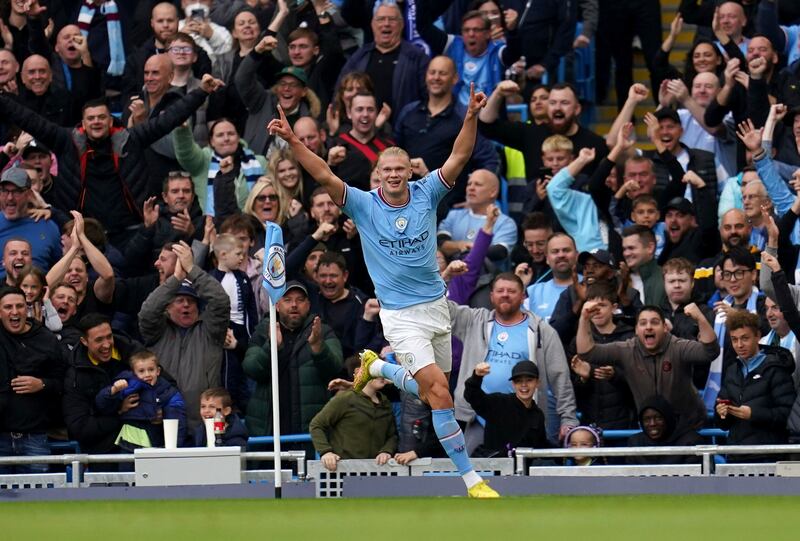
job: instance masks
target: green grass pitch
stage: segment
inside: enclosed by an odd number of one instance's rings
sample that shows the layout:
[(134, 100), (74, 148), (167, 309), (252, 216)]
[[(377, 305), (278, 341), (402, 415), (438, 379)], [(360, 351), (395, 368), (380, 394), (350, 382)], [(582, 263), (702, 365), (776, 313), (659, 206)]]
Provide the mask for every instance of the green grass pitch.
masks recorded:
[(796, 540), (800, 538), (796, 522), (800, 506), (800, 497), (687, 496), (683, 497), (644, 496), (584, 497), (541, 496), (537, 497), (512, 497), (491, 501), (473, 501), (463, 498), (312, 500), (131, 501), (35, 503), (0, 502), (0, 527), (3, 539), (14, 540), (71, 541), (107, 540), (117, 541), (192, 540), (288, 540), (317, 541), (367, 539), (375, 541), (502, 540), (677, 540)]

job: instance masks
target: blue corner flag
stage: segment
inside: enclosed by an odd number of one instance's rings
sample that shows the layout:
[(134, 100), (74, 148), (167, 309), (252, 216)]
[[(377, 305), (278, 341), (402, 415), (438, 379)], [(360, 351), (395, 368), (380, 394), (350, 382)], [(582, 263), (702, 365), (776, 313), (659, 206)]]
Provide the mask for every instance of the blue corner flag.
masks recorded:
[(281, 227), (274, 223), (266, 221), (266, 233), (264, 255), (264, 260), (262, 274), (262, 285), (266, 290), (271, 299), (273, 304), (277, 303), (284, 293), (286, 288), (285, 256), (282, 232)]

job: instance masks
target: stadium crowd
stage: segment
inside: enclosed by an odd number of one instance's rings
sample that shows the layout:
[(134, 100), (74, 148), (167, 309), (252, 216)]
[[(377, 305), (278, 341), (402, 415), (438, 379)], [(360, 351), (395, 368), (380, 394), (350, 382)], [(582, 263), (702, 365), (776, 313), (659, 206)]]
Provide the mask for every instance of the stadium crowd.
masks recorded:
[[(247, 436), (272, 435), (272, 378), (278, 378), (281, 433), (311, 434), (314, 449), (332, 470), (340, 458), (373, 458), (379, 463), (442, 455), (426, 403), (377, 379), (358, 392), (350, 388), (360, 350), (371, 349), (392, 360), (357, 228), (335, 199), (302, 167), (285, 140), (266, 129), (282, 110), (300, 141), (350, 186), (381, 195), (380, 152), (400, 146), (416, 180), (443, 166), (460, 131), (473, 88), (488, 95), (470, 163), (438, 207), (438, 236), (381, 240), (388, 262), (436, 243), (440, 276), (446, 282), (454, 351), (449, 384), (471, 456), (508, 456), (517, 447), (600, 446), (604, 430), (643, 429), (628, 442), (632, 446), (699, 444), (703, 427), (723, 428), (731, 445), (800, 442), (800, 342), (800, 8), (789, 0), (685, 0), (662, 43), (659, 0), (377, 0), (180, 0), (11, 0), (0, 3), (0, 242), (3, 252), (0, 297), (0, 456), (49, 454), (48, 441), (74, 439), (85, 453), (110, 453), (163, 444), (162, 419), (179, 419), (181, 445), (206, 444), (202, 421), (223, 412), (228, 444), (245, 445)], [(570, 82), (556, 82), (560, 62), (596, 44), (597, 99), (607, 101), (612, 70), (619, 112), (608, 133), (596, 133), (580, 120), (588, 104)], [(270, 367), (269, 301), (262, 285), (266, 220), (280, 225), (285, 243), (288, 289), (277, 305), (278, 375)], [(697, 25), (697, 34), (682, 66), (670, 65), (670, 53), (686, 22)], [(633, 37), (639, 36), (651, 81), (632, 82)], [(512, 103), (528, 103), (526, 123), (505, 112)], [(679, 462), (687, 457), (629, 457), (630, 463)], [(646, 124), (648, 141), (638, 144), (635, 123)], [(30, 465), (15, 471), (46, 471), (47, 465)], [(407, 224), (401, 217), (393, 225), (401, 236)]]

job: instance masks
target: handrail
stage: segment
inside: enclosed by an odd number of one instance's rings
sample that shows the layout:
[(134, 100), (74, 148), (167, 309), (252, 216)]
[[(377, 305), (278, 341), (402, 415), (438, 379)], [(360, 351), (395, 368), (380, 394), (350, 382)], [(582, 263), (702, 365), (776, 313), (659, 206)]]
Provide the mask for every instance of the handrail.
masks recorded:
[(635, 456), (663, 456), (667, 455), (688, 456), (702, 456), (704, 471), (710, 470), (712, 456), (724, 454), (731, 455), (766, 454), (800, 453), (800, 445), (713, 445), (679, 446), (628, 447), (573, 448), (551, 449), (517, 448), (515, 452), (516, 458), (516, 472), (519, 476), (524, 473), (525, 461), (530, 458), (560, 458), (582, 456), (580, 457)]

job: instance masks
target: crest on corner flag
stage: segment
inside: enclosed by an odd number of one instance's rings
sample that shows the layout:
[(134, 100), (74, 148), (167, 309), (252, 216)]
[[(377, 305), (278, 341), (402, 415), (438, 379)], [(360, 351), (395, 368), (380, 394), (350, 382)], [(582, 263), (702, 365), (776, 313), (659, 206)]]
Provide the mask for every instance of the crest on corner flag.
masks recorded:
[(285, 254), (281, 227), (274, 223), (268, 221), (266, 224), (266, 234), (264, 250), (264, 259), (262, 273), (262, 285), (266, 290), (273, 303), (275, 305), (285, 292), (286, 284)]

